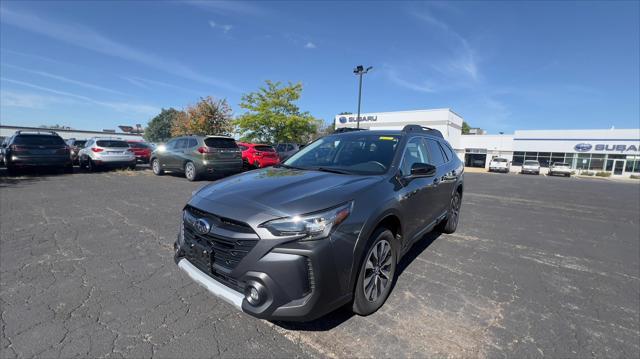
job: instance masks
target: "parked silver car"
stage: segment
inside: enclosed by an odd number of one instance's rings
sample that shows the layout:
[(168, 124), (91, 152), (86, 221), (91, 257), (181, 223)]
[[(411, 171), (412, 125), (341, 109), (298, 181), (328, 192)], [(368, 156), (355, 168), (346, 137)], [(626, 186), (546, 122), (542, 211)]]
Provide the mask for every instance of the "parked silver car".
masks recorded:
[(548, 175), (562, 175), (568, 177), (570, 177), (572, 172), (571, 166), (569, 164), (562, 162), (553, 162), (549, 168), (549, 169)]
[(136, 165), (136, 158), (134, 153), (127, 142), (119, 138), (109, 137), (95, 137), (89, 139), (83, 148), (78, 153), (80, 168), (85, 168), (92, 171), (99, 167), (115, 167), (135, 169)]
[(540, 173), (540, 163), (536, 160), (525, 160), (522, 166), (521, 171), (522, 174), (532, 174), (539, 175)]

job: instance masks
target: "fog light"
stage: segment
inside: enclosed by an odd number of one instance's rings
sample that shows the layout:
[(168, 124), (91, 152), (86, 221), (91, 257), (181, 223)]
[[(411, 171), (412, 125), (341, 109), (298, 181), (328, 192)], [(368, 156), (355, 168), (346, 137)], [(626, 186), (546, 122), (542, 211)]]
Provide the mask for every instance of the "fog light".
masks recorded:
[(264, 298), (264, 294), (263, 293), (260, 289), (253, 285), (248, 285), (245, 291), (245, 297), (248, 302), (252, 305), (255, 306), (259, 305), (263, 302)]

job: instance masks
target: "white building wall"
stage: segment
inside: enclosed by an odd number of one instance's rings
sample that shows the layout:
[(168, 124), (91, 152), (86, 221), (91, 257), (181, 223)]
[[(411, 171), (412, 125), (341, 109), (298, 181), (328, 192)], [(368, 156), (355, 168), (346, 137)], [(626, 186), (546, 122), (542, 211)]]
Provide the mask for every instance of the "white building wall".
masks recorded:
[[(463, 119), (458, 115), (449, 109), (433, 109), (431, 110), (397, 111), (391, 112), (363, 113), (360, 116), (360, 128), (386, 130), (401, 130), (405, 125), (412, 124), (424, 126), (439, 130), (443, 135), (455, 149), (460, 149), (460, 138)], [(350, 115), (335, 115), (335, 128), (356, 127), (356, 114)]]
[[(640, 155), (640, 129), (610, 129), (608, 130), (529, 130), (515, 131), (514, 136), (514, 151), (547, 152), (582, 152), (575, 149), (576, 145), (583, 144), (592, 146), (586, 153), (596, 153), (600, 154), (609, 153), (623, 153), (631, 155)], [(620, 145), (624, 145), (624, 150), (621, 150), (623, 147), (617, 147)]]

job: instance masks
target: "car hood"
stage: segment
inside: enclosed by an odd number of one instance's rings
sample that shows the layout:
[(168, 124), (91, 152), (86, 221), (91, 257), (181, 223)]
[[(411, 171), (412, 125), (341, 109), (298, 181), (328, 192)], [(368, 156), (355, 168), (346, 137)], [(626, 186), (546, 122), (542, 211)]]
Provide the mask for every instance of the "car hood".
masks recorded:
[(337, 174), (317, 171), (290, 169), (279, 167), (271, 167), (247, 172), (220, 180), (204, 187), (195, 193), (189, 204), (208, 212), (221, 216), (246, 222), (261, 222), (272, 219), (314, 212), (328, 208), (353, 200), (358, 193), (383, 180), (383, 176), (366, 176)]

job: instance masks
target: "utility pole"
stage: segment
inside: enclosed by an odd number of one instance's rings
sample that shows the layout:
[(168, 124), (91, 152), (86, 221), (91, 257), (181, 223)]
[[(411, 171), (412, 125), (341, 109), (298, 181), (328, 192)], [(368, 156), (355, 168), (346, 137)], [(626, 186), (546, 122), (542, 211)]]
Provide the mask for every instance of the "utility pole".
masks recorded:
[(362, 82), (362, 76), (374, 67), (370, 66), (365, 69), (362, 65), (359, 65), (354, 69), (353, 73), (359, 76), (358, 104), (357, 109), (357, 128), (359, 128), (360, 116), (361, 104)]

